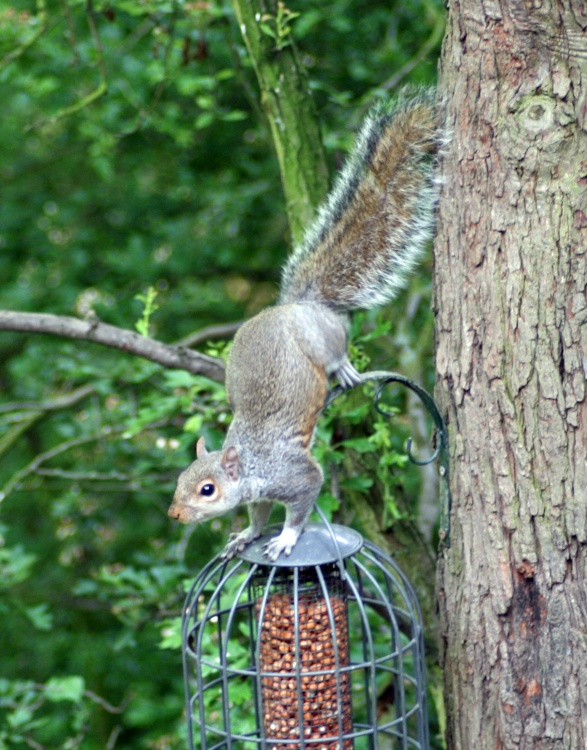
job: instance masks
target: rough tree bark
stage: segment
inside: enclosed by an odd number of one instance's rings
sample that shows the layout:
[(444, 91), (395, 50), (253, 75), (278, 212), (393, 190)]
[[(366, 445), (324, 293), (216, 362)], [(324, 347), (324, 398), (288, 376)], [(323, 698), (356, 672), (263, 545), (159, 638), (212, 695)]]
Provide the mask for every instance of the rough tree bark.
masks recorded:
[(438, 582), (450, 749), (581, 750), (587, 747), (587, 419), (586, 385), (587, 355), (587, 13), (581, 0), (526, 2), (518, 0), (462, 0), (451, 5), (441, 67), (441, 89), (455, 131), (446, 161), (436, 250), (437, 397), (450, 427), (453, 506), (452, 544), (440, 561)]

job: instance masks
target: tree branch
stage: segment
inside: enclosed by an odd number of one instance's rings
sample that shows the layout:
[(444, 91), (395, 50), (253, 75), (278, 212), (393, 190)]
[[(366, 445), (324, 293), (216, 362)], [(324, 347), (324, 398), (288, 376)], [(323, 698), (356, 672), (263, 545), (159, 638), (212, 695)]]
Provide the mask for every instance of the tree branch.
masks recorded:
[(325, 197), (328, 187), (328, 169), (320, 132), (318, 116), (311, 95), (305, 70), (297, 54), (291, 33), (291, 20), (282, 14), (289, 12), (283, 3), (265, 2), (258, 0), (232, 0), (236, 16), (259, 83), (262, 105), (268, 118), (280, 168), (289, 224), (294, 244), (300, 242), (307, 226), (314, 217), (316, 207)]
[(117, 349), (130, 354), (144, 358), (171, 369), (183, 369), (195, 375), (202, 375), (218, 382), (224, 382), (224, 364), (222, 360), (189, 350), (181, 345), (168, 345), (131, 331), (93, 320), (86, 321), (71, 317), (40, 313), (29, 313), (6, 311), (0, 311), (0, 330), (6, 330), (31, 333), (48, 334), (95, 343)]

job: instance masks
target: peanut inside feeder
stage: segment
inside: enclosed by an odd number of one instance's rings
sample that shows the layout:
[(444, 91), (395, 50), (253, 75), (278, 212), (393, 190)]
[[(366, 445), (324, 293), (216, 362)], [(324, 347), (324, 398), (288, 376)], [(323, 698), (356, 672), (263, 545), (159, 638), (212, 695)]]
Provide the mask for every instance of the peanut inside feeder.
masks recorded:
[[(256, 608), (260, 641), (260, 671), (265, 739), (277, 750), (297, 750), (303, 746), (299, 739), (303, 736), (304, 746), (321, 750), (341, 750), (340, 738), (353, 732), (347, 604), (346, 593), (337, 571), (333, 568), (334, 581), (329, 580), (327, 598), (311, 570), (301, 572), (300, 591), (296, 601), (289, 579), (279, 582), (266, 597), (257, 597)], [(352, 750), (353, 740), (347, 737), (342, 744), (343, 750)]]

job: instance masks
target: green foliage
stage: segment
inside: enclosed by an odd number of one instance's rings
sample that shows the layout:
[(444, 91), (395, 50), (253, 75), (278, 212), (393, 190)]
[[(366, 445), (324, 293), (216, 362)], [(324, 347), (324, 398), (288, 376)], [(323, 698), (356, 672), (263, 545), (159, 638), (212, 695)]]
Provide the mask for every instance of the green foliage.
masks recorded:
[(157, 290), (150, 286), (145, 294), (140, 294), (135, 296), (135, 299), (143, 303), (144, 307), (140, 318), (135, 324), (136, 330), (143, 336), (149, 336), (150, 332), (150, 323), (151, 317), (159, 307), (155, 302), (155, 299), (157, 295)]
[[(290, 241), (279, 174), (251, 67), (231, 7), (221, 0), (187, 3), (162, 0), (78, 1), (0, 1), (0, 89), (2, 94), (0, 240), (1, 308), (98, 318), (172, 343), (205, 326), (246, 318), (271, 302)], [(191, 529), (174, 524), (166, 515), (178, 471), (191, 462), (195, 440), (202, 433), (211, 447), (220, 445), (231, 417), (222, 386), (90, 344), (0, 332), (0, 612), (1, 616), (0, 748), (185, 748), (179, 620), (186, 585), (226, 540), (231, 518)], [(295, 39), (308, 70), (331, 163), (337, 165), (369, 103), (403, 70), (416, 83), (433, 81), (436, 49), (424, 57), (418, 53), (437, 38), (443, 15), (441, 2), (372, 4), (355, 0), (298, 0), (263, 21), (278, 50)], [(335, 403), (320, 422), (315, 451), (328, 474), (320, 504), (332, 517), (348, 521), (353, 514), (347, 499), (353, 491), (381, 498), (384, 527), (415, 515), (418, 472), (403, 472), (404, 442), (410, 431), (403, 394), (389, 396), (398, 415), (393, 424), (373, 413), (370, 395), (352, 394)], [(359, 366), (391, 369), (407, 349), (420, 364), (430, 355), (431, 342), (425, 270), (398, 304), (379, 316), (371, 313), (355, 318), (353, 358)], [(407, 332), (395, 322), (405, 317), (406, 300), (417, 299)], [(212, 341), (205, 351), (225, 356), (226, 342)], [(429, 387), (430, 368), (422, 367), (422, 378)]]
[(273, 39), (275, 43), (275, 50), (280, 51), (291, 43), (292, 22), (301, 15), (288, 9), (283, 2), (277, 2), (277, 11), (275, 15), (269, 14), (262, 15), (260, 26), (262, 31)]
[[(397, 393), (381, 403), (387, 413), (397, 415), (397, 419), (392, 420), (376, 411), (374, 403), (376, 385), (366, 384), (361, 393), (353, 392), (342, 397), (330, 407), (319, 423), (315, 453), (326, 472), (326, 480), (319, 501), (322, 508), (326, 504), (330, 510), (339, 510), (339, 503), (328, 489), (333, 485), (343, 490), (356, 490), (369, 496), (376, 484), (382, 499), (384, 528), (391, 528), (396, 520), (414, 517), (417, 511), (414, 499), (418, 493), (418, 472), (412, 471), (412, 482), (405, 479), (411, 473), (405, 471), (409, 461), (406, 451), (406, 444), (411, 429), (405, 414), (405, 394)], [(389, 332), (389, 321), (383, 320), (363, 334), (358, 331), (364, 323), (363, 315), (357, 315), (354, 322), (355, 332), (351, 353), (354, 364), (361, 371), (377, 369), (367, 352), (369, 342)], [(353, 460), (353, 472), (349, 472), (345, 456)]]

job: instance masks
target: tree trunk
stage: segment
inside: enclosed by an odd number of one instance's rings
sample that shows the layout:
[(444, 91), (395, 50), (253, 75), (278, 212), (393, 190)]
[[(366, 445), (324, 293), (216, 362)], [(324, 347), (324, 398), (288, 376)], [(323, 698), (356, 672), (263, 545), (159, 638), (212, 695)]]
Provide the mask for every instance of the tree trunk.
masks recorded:
[(587, 363), (587, 102), (587, 14), (580, 0), (532, 3), (516, 0), (464, 1), (451, 4), (442, 62), (441, 87), (454, 131), (445, 162), (445, 179), (436, 246), (437, 399), (449, 425), (453, 506), (451, 548), (444, 552), (439, 567), (439, 595), (447, 708), (448, 749), (583, 750), (587, 745), (587, 408), (585, 390)]

